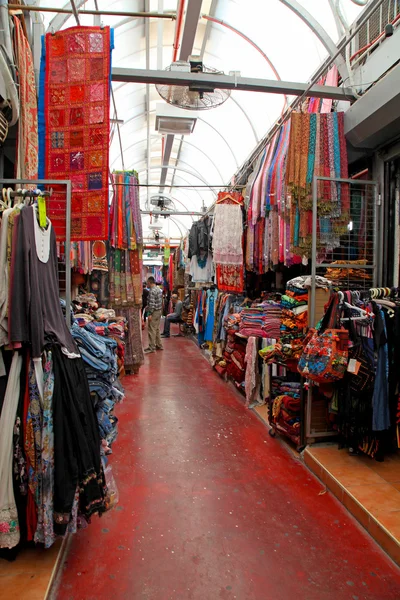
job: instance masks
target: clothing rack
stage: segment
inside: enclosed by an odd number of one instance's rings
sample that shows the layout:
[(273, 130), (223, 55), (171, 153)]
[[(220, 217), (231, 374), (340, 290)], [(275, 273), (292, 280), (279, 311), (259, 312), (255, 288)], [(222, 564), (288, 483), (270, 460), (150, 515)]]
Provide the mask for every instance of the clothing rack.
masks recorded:
[(39, 189), (33, 190), (19, 189), (17, 190), (11, 190), (10, 193), (10, 197), (14, 199), (14, 198), (19, 197), (26, 198), (28, 197), (32, 198), (45, 197), (51, 197), (52, 193), (52, 190), (48, 191), (44, 190), (43, 191)]
[[(66, 187), (66, 225), (65, 248), (66, 274), (66, 289), (65, 293), (66, 311), (66, 322), (68, 327), (71, 327), (71, 316), (70, 312), (71, 298), (71, 267), (70, 256), (71, 234), (71, 201), (72, 189), (70, 180), (38, 179), (37, 180), (19, 179), (6, 179), (0, 178), (0, 185), (5, 186), (11, 185), (18, 186), (26, 185), (24, 186), (44, 186), (61, 185)], [(23, 195), (24, 190), (26, 192), (25, 196), (46, 196), (50, 198), (52, 191), (28, 190), (20, 189), (9, 192), (12, 198)]]

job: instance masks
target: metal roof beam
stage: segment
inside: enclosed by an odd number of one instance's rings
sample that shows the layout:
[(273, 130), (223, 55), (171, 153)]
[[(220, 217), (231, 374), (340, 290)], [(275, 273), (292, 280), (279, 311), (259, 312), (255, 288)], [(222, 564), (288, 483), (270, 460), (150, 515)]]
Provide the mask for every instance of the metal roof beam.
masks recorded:
[[(192, 51), (201, 10), (202, 0), (189, 0), (188, 2), (184, 26), (181, 43), (180, 54), (179, 56), (180, 60), (187, 60)], [(174, 135), (168, 134), (166, 137), (163, 165), (165, 165), (161, 173), (160, 182), (160, 192), (164, 191), (164, 186), (168, 171), (170, 156), (166, 154), (167, 148), (172, 148), (174, 141)], [(179, 153), (178, 155), (175, 167), (179, 161)]]
[[(282, 4), (288, 8), (302, 20), (311, 30), (316, 36), (327, 51), (330, 57), (334, 57), (337, 52), (337, 46), (322, 26), (297, 0), (279, 0)], [(344, 81), (349, 75), (345, 61), (341, 55), (338, 55), (334, 61)]]
[(181, 43), (179, 59), (182, 60), (187, 61), (192, 52), (201, 10), (202, 0), (189, 0), (186, 13), (184, 29)]
[(169, 162), (171, 155), (173, 145), (174, 141), (174, 135), (167, 135), (165, 140), (164, 153), (162, 159), (162, 169), (160, 179), (160, 187), (159, 191), (161, 194), (164, 190), (167, 175), (168, 171)]
[(293, 96), (302, 96), (305, 92), (308, 97), (327, 98), (335, 100), (354, 101), (355, 97), (351, 88), (316, 85), (309, 87), (309, 83), (292, 82), (243, 77), (236, 77), (231, 75), (181, 72), (113, 67), (112, 72), (112, 81), (121, 82), (189, 86), (195, 82), (221, 89), (292, 95)]

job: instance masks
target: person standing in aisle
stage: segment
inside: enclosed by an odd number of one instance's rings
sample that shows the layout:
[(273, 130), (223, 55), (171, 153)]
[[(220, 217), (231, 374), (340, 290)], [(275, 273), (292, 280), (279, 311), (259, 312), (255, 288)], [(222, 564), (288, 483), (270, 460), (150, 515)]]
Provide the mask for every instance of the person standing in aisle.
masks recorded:
[(148, 301), (149, 291), (147, 287), (147, 283), (143, 283), (142, 302), (142, 329), (144, 329), (144, 326), (146, 322), (147, 316), (147, 309)]
[(162, 309), (162, 291), (156, 284), (154, 277), (150, 276), (147, 281), (149, 291), (147, 308), (148, 322), (148, 328), (149, 346), (143, 351), (146, 353), (152, 353), (158, 350), (163, 350), (160, 333), (160, 324)]
[(160, 337), (170, 338), (170, 323), (180, 323), (182, 320), (182, 310), (183, 304), (181, 300), (179, 300), (178, 294), (174, 293), (171, 298), (173, 307), (173, 312), (167, 315), (164, 322), (164, 330)]

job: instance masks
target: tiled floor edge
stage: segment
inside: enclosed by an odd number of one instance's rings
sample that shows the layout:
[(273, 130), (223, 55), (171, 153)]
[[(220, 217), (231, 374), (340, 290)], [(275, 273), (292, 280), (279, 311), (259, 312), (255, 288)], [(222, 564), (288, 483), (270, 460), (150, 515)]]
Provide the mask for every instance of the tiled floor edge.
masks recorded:
[(72, 538), (72, 534), (67, 534), (64, 538), (61, 545), (54, 565), (52, 571), (48, 586), (43, 600), (55, 600), (58, 586), (59, 579), (61, 575), (64, 564), (68, 554), (69, 548)]
[(304, 463), (347, 509), (352, 515), (356, 519), (398, 566), (400, 566), (400, 545), (398, 541), (351, 493), (316, 457), (315, 458), (307, 447), (304, 451)]

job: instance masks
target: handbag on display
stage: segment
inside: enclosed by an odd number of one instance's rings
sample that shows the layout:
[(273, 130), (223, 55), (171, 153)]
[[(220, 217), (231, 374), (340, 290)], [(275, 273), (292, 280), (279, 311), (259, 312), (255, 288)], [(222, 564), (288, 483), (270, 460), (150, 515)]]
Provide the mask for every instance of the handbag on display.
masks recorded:
[(339, 319), (339, 300), (337, 294), (333, 294), (330, 299), (327, 310), (322, 320), (319, 330), (311, 329), (305, 340), (303, 352), (298, 363), (298, 372), (304, 377), (317, 383), (331, 383), (342, 379), (347, 369), (348, 363), (348, 355), (349, 351), (348, 347), (349, 335), (346, 329), (338, 327)]

